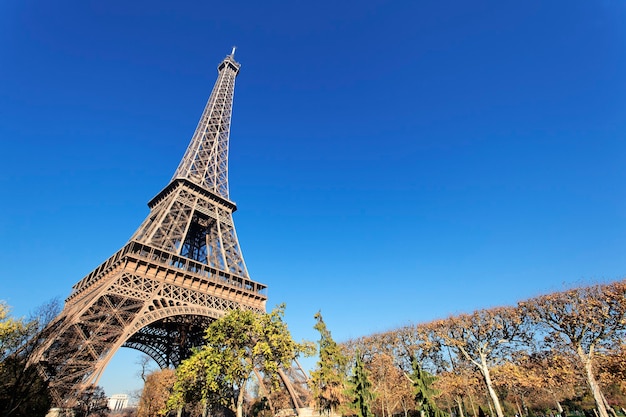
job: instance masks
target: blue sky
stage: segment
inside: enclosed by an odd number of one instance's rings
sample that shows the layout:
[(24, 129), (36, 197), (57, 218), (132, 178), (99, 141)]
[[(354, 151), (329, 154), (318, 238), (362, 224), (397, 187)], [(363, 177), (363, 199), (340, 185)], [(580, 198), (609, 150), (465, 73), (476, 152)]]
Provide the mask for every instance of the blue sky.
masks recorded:
[[(21, 316), (53, 297), (65, 298), (75, 283), (124, 244), (148, 213), (146, 203), (168, 183), (184, 152), (216, 78), (216, 65), (237, 45), (236, 59), (243, 65), (236, 86), (230, 153), (230, 196), (240, 207), (233, 217), (251, 278), (269, 285), (268, 309), (285, 301), (287, 321), (295, 339), (317, 340), (313, 316), (319, 309), (337, 341), (485, 307), (512, 304), (521, 299), (583, 283), (622, 279), (626, 270), (626, 1), (371, 1), (261, 2), (4, 0), (0, 6), (0, 185), (4, 197), (0, 210), (0, 296)], [(138, 387), (134, 350), (121, 350), (101, 379), (108, 395)]]

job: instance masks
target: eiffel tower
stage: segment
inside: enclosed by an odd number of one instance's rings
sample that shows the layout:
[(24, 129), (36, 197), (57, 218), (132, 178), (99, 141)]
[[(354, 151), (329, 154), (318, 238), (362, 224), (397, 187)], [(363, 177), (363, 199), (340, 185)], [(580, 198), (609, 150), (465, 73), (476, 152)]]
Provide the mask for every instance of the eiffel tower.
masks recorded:
[(90, 385), (97, 383), (107, 364), (120, 347), (130, 347), (146, 353), (162, 367), (176, 366), (190, 354), (190, 348), (201, 344), (204, 330), (209, 323), (232, 309), (246, 309), (265, 313), (266, 286), (250, 279), (238, 241), (232, 217), (237, 206), (229, 198), (228, 175), (228, 147), (235, 80), (241, 65), (234, 61), (234, 49), (218, 66), (218, 77), (191, 141), (170, 183), (149, 202), (150, 214), (123, 247), (76, 284), (65, 302), (64, 309), (47, 328), (46, 338), (35, 358), (42, 373), (49, 380), (55, 406), (68, 407), (80, 392)]

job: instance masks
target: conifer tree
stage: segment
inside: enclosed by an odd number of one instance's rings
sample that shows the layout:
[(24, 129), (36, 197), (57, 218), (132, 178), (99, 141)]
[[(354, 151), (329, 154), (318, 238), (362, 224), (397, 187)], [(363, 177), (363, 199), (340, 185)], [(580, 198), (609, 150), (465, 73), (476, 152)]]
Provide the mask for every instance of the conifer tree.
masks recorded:
[(362, 358), (359, 352), (357, 352), (355, 365), (353, 371), (353, 376), (349, 379), (350, 385), (350, 393), (353, 398), (352, 403), (352, 407), (356, 417), (372, 417), (374, 416), (370, 409), (370, 405), (374, 398), (374, 396), (371, 390), (371, 382), (369, 381), (367, 372), (364, 368)]
[(319, 359), (315, 368), (311, 373), (311, 386), (316, 407), (320, 413), (331, 414), (344, 402), (344, 397), (346, 370), (348, 360), (337, 343), (332, 338), (331, 333), (327, 328), (320, 311), (313, 317), (318, 321), (314, 327), (320, 334), (319, 347)]
[(436, 395), (436, 391), (433, 389), (432, 385), (436, 378), (436, 377), (421, 368), (418, 360), (414, 358), (411, 359), (413, 371), (411, 377), (413, 384), (415, 395), (416, 408), (420, 413), (420, 417), (445, 417), (447, 414), (439, 409), (433, 400), (433, 396)]

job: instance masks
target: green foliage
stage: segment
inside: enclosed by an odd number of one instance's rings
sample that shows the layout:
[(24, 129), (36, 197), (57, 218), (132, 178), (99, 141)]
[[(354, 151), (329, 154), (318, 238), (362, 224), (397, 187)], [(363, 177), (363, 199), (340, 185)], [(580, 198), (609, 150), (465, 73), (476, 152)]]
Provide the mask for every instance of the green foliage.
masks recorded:
[(416, 410), (419, 411), (422, 417), (445, 417), (446, 413), (439, 409), (432, 398), (438, 393), (433, 389), (432, 385), (436, 378), (436, 377), (421, 368), (417, 359), (412, 358), (411, 362), (413, 371), (411, 375), (415, 396)]
[(229, 374), (227, 379), (226, 374), (228, 367), (227, 359), (219, 354), (218, 350), (211, 346), (206, 346), (196, 351), (189, 359), (182, 362), (176, 371), (176, 380), (173, 387), (173, 391), (167, 403), (169, 409), (177, 409), (191, 403), (201, 403), (215, 407), (220, 406), (229, 407), (234, 396), (235, 386), (231, 381), (237, 378), (236, 370)]
[(334, 412), (344, 400), (344, 395), (346, 375), (346, 371), (348, 360), (337, 343), (332, 338), (330, 331), (328, 330), (319, 311), (314, 317), (318, 321), (313, 328), (320, 333), (319, 346), (319, 360), (315, 368), (311, 373), (311, 386), (315, 403), (320, 413), (329, 413)]
[(355, 365), (353, 370), (353, 374), (351, 378), (349, 378), (349, 393), (352, 398), (351, 408), (357, 417), (373, 417), (373, 414), (370, 409), (370, 405), (374, 398), (374, 396), (371, 390), (371, 384), (368, 378), (368, 375), (364, 367), (361, 355), (357, 351)]
[(37, 324), (35, 321), (27, 321), (23, 318), (17, 319), (10, 316), (10, 307), (4, 302), (0, 300), (0, 370), (6, 358), (16, 352), (32, 334)]
[(279, 370), (290, 365), (303, 349), (301, 345), (294, 342), (284, 321), (284, 304), (267, 314), (260, 314), (247, 310), (233, 310), (221, 318), (215, 321), (207, 328), (204, 346), (196, 350), (190, 358), (184, 361), (177, 370), (173, 392), (168, 402), (169, 410), (177, 409), (188, 403), (200, 403), (210, 409), (224, 407), (241, 416), (246, 384), (255, 370), (263, 374), (271, 382), (273, 389), (279, 389)]

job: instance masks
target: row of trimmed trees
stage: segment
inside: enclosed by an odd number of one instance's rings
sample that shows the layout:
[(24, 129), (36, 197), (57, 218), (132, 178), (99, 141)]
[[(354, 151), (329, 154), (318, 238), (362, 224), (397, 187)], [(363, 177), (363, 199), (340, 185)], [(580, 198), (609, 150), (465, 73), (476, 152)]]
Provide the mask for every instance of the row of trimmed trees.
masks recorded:
[[(470, 413), (477, 415), (474, 398), (488, 398), (487, 405), (497, 417), (504, 417), (503, 399), (507, 401), (512, 413), (523, 415), (528, 404), (544, 409), (553, 407), (561, 413), (563, 401), (582, 396), (587, 392), (591, 394), (599, 417), (607, 417), (615, 412), (607, 399), (607, 389), (615, 400), (623, 400), (626, 393), (625, 375), (626, 365), (624, 338), (626, 330), (626, 280), (604, 285), (593, 285), (550, 294), (520, 302), (517, 306), (493, 308), (410, 326), (345, 342), (342, 346), (349, 352), (364, 352), (381, 388), (378, 392), (381, 411), (380, 415), (388, 415), (402, 411), (401, 389), (389, 390), (389, 386), (401, 383), (401, 375), (386, 379), (384, 372), (390, 375), (396, 369), (404, 373), (409, 371), (413, 359), (437, 376), (435, 385), (439, 390), (438, 403), (442, 406), (456, 406), (456, 412), (462, 416), (468, 401)], [(387, 391), (394, 392), (391, 396), (386, 395)]]

